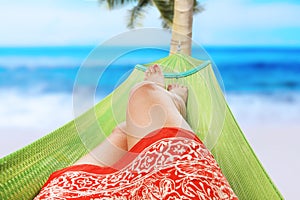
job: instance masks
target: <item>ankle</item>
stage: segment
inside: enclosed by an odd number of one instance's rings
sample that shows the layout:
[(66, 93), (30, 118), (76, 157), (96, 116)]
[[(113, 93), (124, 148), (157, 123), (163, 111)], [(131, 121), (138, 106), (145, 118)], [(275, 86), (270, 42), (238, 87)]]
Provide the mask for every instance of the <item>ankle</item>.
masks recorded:
[(171, 97), (177, 109), (184, 119), (186, 119), (186, 104), (183, 98), (178, 94), (171, 92)]

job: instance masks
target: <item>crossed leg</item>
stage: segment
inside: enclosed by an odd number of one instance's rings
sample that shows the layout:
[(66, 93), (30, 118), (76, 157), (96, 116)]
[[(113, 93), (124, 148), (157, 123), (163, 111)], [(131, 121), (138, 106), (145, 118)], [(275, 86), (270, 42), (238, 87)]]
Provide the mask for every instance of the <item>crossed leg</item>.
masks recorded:
[(127, 137), (123, 130), (124, 130), (125, 122), (124, 122), (116, 126), (112, 132), (106, 139), (90, 152), (84, 156), (74, 163), (74, 165), (83, 164), (92, 164), (100, 166), (110, 166), (112, 165), (122, 157), (127, 151)]
[(110, 166), (116, 162), (131, 148), (141, 139), (150, 132), (165, 127), (176, 127), (186, 129), (191, 131), (190, 127), (184, 118), (185, 114), (185, 107), (187, 96), (187, 88), (176, 84), (169, 85), (167, 90), (164, 89), (164, 78), (161, 69), (158, 65), (155, 65), (150, 67), (145, 73), (145, 80), (133, 87), (130, 93), (128, 103), (126, 115), (126, 122), (121, 124), (116, 128), (114, 130), (108, 138), (88, 154), (74, 164), (94, 164), (102, 166)]

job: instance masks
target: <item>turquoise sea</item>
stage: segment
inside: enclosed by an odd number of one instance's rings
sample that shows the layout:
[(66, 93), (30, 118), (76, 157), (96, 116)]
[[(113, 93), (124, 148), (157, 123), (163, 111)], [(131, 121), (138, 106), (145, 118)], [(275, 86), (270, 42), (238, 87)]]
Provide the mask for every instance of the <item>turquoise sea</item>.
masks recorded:
[[(300, 48), (266, 47), (204, 47), (216, 65), (219, 71), (227, 93), (252, 93), (264, 95), (274, 95), (279, 94), (286, 95), (300, 92)], [(73, 90), (73, 86), (78, 70), (94, 47), (85, 47), (19, 47), (0, 48), (0, 90), (16, 90), (23, 93), (32, 92), (39, 94), (48, 93), (71, 93)], [(94, 67), (94, 70), (111, 70), (107, 74), (113, 74), (113, 76), (107, 76), (101, 77), (106, 86), (101, 88), (101, 94), (106, 94), (111, 91), (122, 76), (127, 72), (133, 69), (136, 64), (142, 64), (167, 56), (167, 52), (156, 50), (146, 50), (133, 54), (128, 54), (126, 58), (112, 63), (107, 69), (106, 66), (101, 66), (101, 60), (105, 60), (107, 56), (99, 57)], [(114, 54), (114, 48), (107, 48), (106, 54)], [(197, 58), (197, 54), (200, 49), (195, 49), (193, 53)]]

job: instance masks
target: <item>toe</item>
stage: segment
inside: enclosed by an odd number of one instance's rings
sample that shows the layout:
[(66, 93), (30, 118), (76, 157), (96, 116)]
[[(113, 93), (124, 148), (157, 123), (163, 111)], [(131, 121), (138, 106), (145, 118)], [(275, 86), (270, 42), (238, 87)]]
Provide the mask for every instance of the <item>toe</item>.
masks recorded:
[(160, 73), (161, 73), (161, 69), (159, 65), (155, 64), (154, 67), (155, 72)]
[(169, 92), (172, 88), (172, 85), (170, 83), (167, 87), (167, 89)]
[(150, 66), (149, 69), (150, 73), (154, 73), (155, 71), (154, 66)]
[(144, 79), (145, 80), (147, 80), (149, 76), (150, 72), (148, 68), (147, 71), (146, 69), (144, 76), (145, 74)]

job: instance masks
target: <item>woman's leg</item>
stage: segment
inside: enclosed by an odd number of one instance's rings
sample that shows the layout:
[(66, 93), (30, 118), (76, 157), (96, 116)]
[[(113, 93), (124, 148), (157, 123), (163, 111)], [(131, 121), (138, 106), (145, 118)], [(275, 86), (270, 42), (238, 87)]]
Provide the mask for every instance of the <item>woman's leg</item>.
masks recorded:
[(182, 106), (185, 107), (185, 103), (187, 95), (187, 88), (175, 84), (168, 86), (169, 92), (162, 87), (164, 84), (164, 78), (161, 70), (158, 64), (150, 67), (145, 73), (145, 81), (142, 82), (136, 85), (132, 90), (129, 98), (126, 116), (126, 128), (128, 148), (129, 149), (147, 134), (155, 130), (165, 127), (177, 127), (192, 130), (179, 111)]
[(81, 164), (91, 164), (103, 166), (110, 166), (119, 160), (127, 151), (129, 149), (148, 133), (163, 127), (178, 127), (190, 130), (192, 129), (190, 127), (183, 117), (185, 110), (185, 104), (187, 96), (187, 88), (176, 84), (168, 85), (168, 91), (163, 88), (164, 84), (164, 78), (161, 69), (157, 64), (153, 66), (149, 67), (149, 70), (145, 74), (145, 81), (138, 84), (131, 90), (126, 116), (126, 124), (125, 122), (117, 126), (109, 136), (98, 146), (89, 153), (77, 161), (74, 165)]
[(123, 130), (124, 130), (125, 125), (125, 121), (115, 128), (109, 136), (99, 145), (86, 155), (77, 161), (74, 165), (83, 164), (92, 164), (102, 166), (110, 166), (112, 165), (120, 159), (127, 151), (127, 137)]

